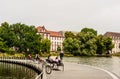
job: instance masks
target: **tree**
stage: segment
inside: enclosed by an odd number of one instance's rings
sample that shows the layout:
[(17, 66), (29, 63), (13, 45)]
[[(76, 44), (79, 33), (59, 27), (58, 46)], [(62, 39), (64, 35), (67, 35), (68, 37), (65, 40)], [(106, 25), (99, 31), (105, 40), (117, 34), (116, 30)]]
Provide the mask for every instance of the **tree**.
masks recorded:
[(88, 28), (84, 28), (80, 31), (82, 32), (77, 33), (74, 37), (71, 33), (67, 32), (66, 33), (66, 38), (63, 43), (64, 49), (64, 51), (72, 53), (74, 55), (90, 56), (92, 56), (96, 54), (97, 47), (96, 44), (97, 31), (93, 30), (95, 29)]
[(3, 22), (5, 23), (2, 23), (0, 28), (1, 28), (0, 32), (0, 36), (5, 42), (6, 40), (6, 45), (10, 48), (14, 47), (14, 48), (16, 52), (21, 52), (19, 53), (24, 52), (32, 52), (37, 53), (35, 52), (40, 52), (41, 48), (40, 50), (41, 38), (41, 36), (36, 34), (37, 32), (36, 28), (34, 27), (36, 26), (29, 26), (24, 24), (18, 23), (9, 25), (7, 22)]
[(61, 48), (58, 44), (57, 49), (57, 51), (61, 51)]
[(42, 41), (41, 45), (42, 43), (41, 48), (42, 53), (43, 52), (50, 53), (50, 47), (51, 43), (50, 40), (46, 39), (42, 39)]
[(72, 54), (77, 52), (79, 47), (78, 41), (79, 42), (75, 37), (74, 39), (70, 37), (68, 38), (66, 38), (63, 42), (63, 48), (64, 46), (63, 50), (66, 52), (72, 53)]
[(77, 38), (79, 41), (79, 51), (80, 55), (85, 56), (92, 56), (96, 54), (96, 51), (97, 47), (95, 43), (96, 43), (96, 37), (95, 39), (96, 35), (94, 33), (90, 32), (84, 33), (86, 32), (80, 32), (77, 34)]
[(0, 38), (0, 52), (6, 52), (7, 50), (6, 49), (6, 45), (2, 38)]
[(106, 53), (106, 54), (110, 54), (109, 50), (110, 52), (112, 49), (113, 47), (114, 49), (114, 44), (112, 42), (112, 38), (108, 37), (106, 38), (105, 38), (104, 42)]
[(96, 39), (97, 39), (96, 43), (97, 47), (96, 54), (100, 54), (100, 55), (104, 53), (105, 52), (105, 48), (104, 41), (105, 40), (103, 36), (104, 35), (98, 35)]
[(18, 52), (32, 52), (36, 53), (40, 52), (40, 47), (41, 41), (40, 43), (41, 39), (41, 36), (36, 34), (37, 32), (36, 28), (34, 27), (36, 26), (29, 26), (24, 24), (18, 23), (11, 25), (11, 28), (12, 30), (15, 34), (16, 40), (15, 41), (15, 45), (14, 43), (15, 47), (19, 48)]
[(85, 33), (89, 32), (93, 33), (91, 34), (97, 35), (97, 31), (91, 28), (84, 28), (80, 31)]
[(10, 25), (6, 22), (4, 22), (3, 24), (2, 22), (0, 29), (1, 27), (0, 33), (0, 37), (5, 41), (7, 46), (9, 47), (13, 47), (14, 43), (15, 36), (14, 32), (11, 31)]
[(75, 38), (75, 35), (70, 31), (66, 31), (65, 34), (65, 38), (70, 38), (68, 37)]
[(63, 46), (64, 46), (63, 50), (66, 52), (68, 52), (72, 53), (73, 44), (73, 40), (70, 36), (69, 38), (66, 38), (63, 42)]

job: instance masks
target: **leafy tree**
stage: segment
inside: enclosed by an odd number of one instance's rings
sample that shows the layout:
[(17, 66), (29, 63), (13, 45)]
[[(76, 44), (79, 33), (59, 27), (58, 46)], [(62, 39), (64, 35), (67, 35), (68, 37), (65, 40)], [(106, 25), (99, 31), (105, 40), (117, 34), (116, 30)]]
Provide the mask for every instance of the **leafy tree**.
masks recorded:
[(108, 37), (106, 38), (105, 38), (104, 42), (106, 53), (106, 54), (110, 54), (109, 50), (110, 52), (112, 49), (113, 47), (114, 49), (114, 44), (112, 42), (112, 38)]
[(78, 50), (79, 46), (78, 42), (79, 42), (75, 37), (74, 39), (70, 37), (68, 38), (63, 41), (63, 43), (64, 49), (63, 47), (64, 51), (74, 54), (72, 53), (76, 53)]
[(57, 51), (61, 51), (61, 48), (58, 44), (57, 49)]
[(1, 37), (0, 39), (0, 52), (6, 52), (6, 50), (7, 52), (6, 47), (5, 43)]
[(65, 38), (70, 38), (68, 37), (74, 38), (76, 36), (70, 31), (66, 31), (65, 34)]
[(91, 28), (84, 28), (80, 31), (85, 33), (89, 32), (94, 33), (92, 34), (97, 35), (97, 31)]
[(103, 54), (105, 51), (104, 39), (103, 35), (98, 35), (96, 39), (97, 39), (96, 43), (97, 47), (96, 54)]
[(10, 48), (14, 47), (15, 51), (18, 52), (33, 52), (35, 53), (40, 52), (41, 48), (40, 50), (41, 38), (41, 36), (36, 34), (37, 32), (36, 28), (34, 27), (36, 26), (29, 26), (24, 24), (18, 23), (10, 25), (6, 22), (4, 22), (3, 24), (2, 22), (0, 29), (1, 29), (0, 32), (0, 36), (5, 42), (6, 40), (6, 45)]
[(72, 51), (73, 45), (73, 40), (70, 36), (69, 38), (66, 38), (63, 42), (63, 46), (64, 46), (63, 50), (66, 52), (68, 52), (72, 53), (73, 49)]
[(66, 38), (63, 43), (64, 49), (64, 51), (72, 53), (74, 55), (90, 56), (97, 54), (96, 53), (97, 48), (96, 43), (97, 31), (93, 30), (95, 29), (88, 28), (84, 28), (80, 31), (82, 32), (77, 33), (77, 35), (73, 37), (73, 35), (71, 33), (67, 32), (66, 34)]
[(14, 32), (11, 31), (10, 25), (6, 22), (4, 22), (3, 24), (2, 22), (0, 29), (1, 27), (0, 33), (0, 37), (5, 41), (7, 46), (9, 47), (13, 47), (14, 43), (14, 38), (15, 40), (14, 34), (15, 36)]
[(96, 48), (97, 50), (96, 45), (96, 43), (95, 45), (96, 41), (96, 37), (95, 39), (96, 35), (95, 37), (94, 33), (90, 32), (85, 33), (83, 32), (79, 32), (77, 35), (78, 38), (77, 38), (79, 41), (79, 51), (80, 55), (81, 55), (85, 56), (83, 55), (87, 56), (91, 56), (96, 54)]
[(46, 39), (42, 39), (41, 51), (43, 52), (50, 53), (50, 47), (51, 43), (50, 40)]
[(15, 47), (19, 48), (18, 52), (33, 52), (37, 53), (40, 52), (40, 43), (41, 45), (40, 41), (41, 39), (40, 35), (35, 34), (37, 33), (37, 32), (36, 28), (33, 26), (29, 26), (24, 24), (18, 23), (11, 25), (11, 28), (12, 30), (15, 34), (16, 39), (15, 40), (15, 45), (14, 43)]

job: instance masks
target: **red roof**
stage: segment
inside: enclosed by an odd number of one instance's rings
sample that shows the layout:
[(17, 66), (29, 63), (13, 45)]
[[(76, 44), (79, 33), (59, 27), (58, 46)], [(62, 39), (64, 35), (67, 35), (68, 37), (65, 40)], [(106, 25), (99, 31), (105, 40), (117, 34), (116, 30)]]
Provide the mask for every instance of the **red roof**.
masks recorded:
[(59, 32), (52, 31), (48, 31), (50, 34), (50, 36), (57, 37), (62, 37), (61, 33)]
[[(45, 33), (50, 33), (50, 36), (55, 37), (63, 37), (61, 33), (60, 32), (50, 31), (46, 30), (44, 26), (38, 26), (37, 29), (38, 32)], [(44, 32), (41, 31), (44, 30)]]
[(120, 33), (114, 32), (107, 32), (103, 35), (106, 36), (111, 36), (120, 37)]
[(42, 26), (38, 26), (37, 29), (38, 32), (42, 30)]

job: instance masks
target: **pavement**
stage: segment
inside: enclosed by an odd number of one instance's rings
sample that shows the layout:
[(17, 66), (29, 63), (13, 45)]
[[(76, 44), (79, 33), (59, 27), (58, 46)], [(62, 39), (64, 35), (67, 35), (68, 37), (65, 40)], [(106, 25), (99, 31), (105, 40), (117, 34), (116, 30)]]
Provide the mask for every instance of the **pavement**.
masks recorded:
[(107, 71), (99, 68), (85, 65), (75, 63), (65, 62), (64, 61), (65, 68), (64, 66), (64, 71), (55, 71), (54, 69), (50, 75), (44, 74), (44, 75), (43, 79), (119, 79), (119, 78), (110, 72)]

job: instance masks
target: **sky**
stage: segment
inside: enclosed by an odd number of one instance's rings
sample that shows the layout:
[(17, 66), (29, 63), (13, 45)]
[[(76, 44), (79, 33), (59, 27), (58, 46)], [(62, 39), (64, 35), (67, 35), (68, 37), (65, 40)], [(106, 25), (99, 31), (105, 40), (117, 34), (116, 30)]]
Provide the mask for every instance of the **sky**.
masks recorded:
[(60, 30), (67, 31), (77, 31), (77, 32), (81, 31), (81, 29), (86, 27), (88, 28), (92, 28), (98, 31), (98, 34), (104, 34), (104, 33), (109, 31), (114, 32), (119, 32), (120, 34), (120, 0), (0, 0), (0, 24), (4, 22), (8, 22), (9, 24), (18, 23), (23, 23), (29, 25), (39, 26), (43, 26), (44, 25), (46, 29), (56, 31), (62, 31)]

